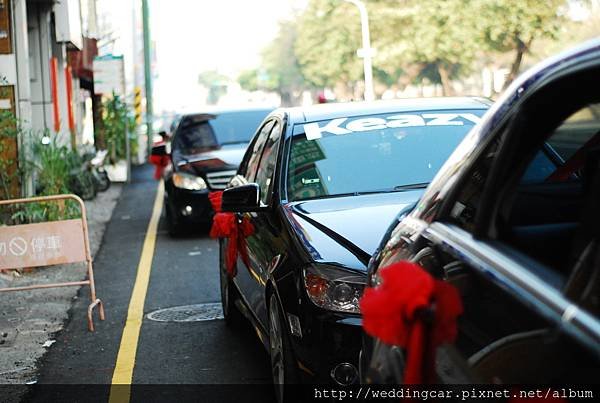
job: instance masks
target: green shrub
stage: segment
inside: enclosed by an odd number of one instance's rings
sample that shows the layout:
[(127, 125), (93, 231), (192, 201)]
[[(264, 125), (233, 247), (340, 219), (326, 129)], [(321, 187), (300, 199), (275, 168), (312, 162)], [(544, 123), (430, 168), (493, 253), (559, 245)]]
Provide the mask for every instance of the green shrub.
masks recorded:
[[(32, 132), (31, 160), (26, 161), (24, 165), (25, 170), (36, 178), (36, 196), (45, 196), (74, 193), (70, 186), (70, 180), (73, 169), (79, 169), (82, 162), (78, 154), (70, 149), (70, 147), (60, 144), (56, 135), (47, 132), (37, 135)], [(11, 225), (51, 221), (73, 218), (80, 216), (79, 207), (75, 201), (54, 201), (50, 202), (32, 203), (12, 205), (0, 211), (0, 222)]]
[(114, 95), (106, 100), (103, 105), (103, 124), (104, 136), (108, 152), (109, 160), (113, 163), (126, 158), (126, 132), (130, 133), (130, 144), (131, 156), (137, 152), (137, 141), (135, 141), (135, 120), (131, 115), (127, 105), (118, 95)]

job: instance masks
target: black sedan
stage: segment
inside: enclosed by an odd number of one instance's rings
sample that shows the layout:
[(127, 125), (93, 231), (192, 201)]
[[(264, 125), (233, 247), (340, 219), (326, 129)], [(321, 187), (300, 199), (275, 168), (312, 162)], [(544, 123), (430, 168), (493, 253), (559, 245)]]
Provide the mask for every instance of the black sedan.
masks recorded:
[(152, 156), (161, 155), (168, 156), (163, 175), (165, 186), (165, 205), (168, 227), (171, 235), (177, 235), (184, 231), (191, 225), (210, 224), (213, 213), (208, 198), (208, 192), (216, 190), (222, 190), (234, 175), (251, 138), (257, 128), (273, 108), (256, 108), (254, 109), (239, 109), (217, 110), (206, 113), (189, 114), (181, 117), (169, 144), (154, 147)]
[[(600, 41), (596, 41), (542, 63), (513, 84), (453, 154), (412, 211), (404, 211), (385, 237), (369, 268), (370, 285), (361, 302), (366, 332), (361, 358), (363, 383), (396, 383), (537, 384), (555, 385), (597, 383), (600, 372), (600, 117)], [(418, 281), (432, 285), (419, 304), (407, 310), (407, 304), (396, 297)], [(395, 319), (429, 329), (420, 344), (409, 342), (401, 335), (411, 331), (401, 326), (386, 326)], [(443, 302), (434, 292), (441, 285), (457, 294)], [(434, 352), (426, 357), (415, 346), (428, 345)], [(449, 315), (445, 314), (449, 301), (453, 306)], [(404, 275), (402, 285), (396, 280)]]
[(320, 105), (306, 108), (279, 109), (271, 114), (257, 132), (230, 186), (222, 195), (222, 210), (235, 213), (236, 219), (219, 216), (219, 228), (214, 235), (221, 237), (221, 262), (222, 300), (226, 319), (230, 324), (240, 319), (242, 313), (250, 320), (263, 343), (270, 351), (274, 378), (280, 400), (284, 395), (284, 384), (298, 381), (352, 383), (356, 381), (361, 319), (358, 302), (366, 281), (367, 263), (390, 222), (400, 210), (415, 202), (446, 159), (489, 106), (488, 101), (478, 98), (440, 98), (386, 102)]

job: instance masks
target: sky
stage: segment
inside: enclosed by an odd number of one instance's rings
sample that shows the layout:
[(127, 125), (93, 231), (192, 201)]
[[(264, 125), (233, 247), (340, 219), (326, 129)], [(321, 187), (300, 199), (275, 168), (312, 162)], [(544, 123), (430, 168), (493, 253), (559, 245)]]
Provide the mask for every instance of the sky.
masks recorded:
[[(155, 44), (156, 62), (154, 66), (157, 77), (155, 81), (155, 111), (167, 110), (174, 111), (193, 108), (201, 105), (204, 98), (198, 80), (199, 73), (209, 70), (215, 70), (235, 78), (241, 71), (259, 66), (261, 50), (275, 37), (280, 22), (290, 18), (294, 10), (306, 4), (305, 0), (150, 0), (151, 33)], [(132, 86), (134, 63), (134, 7), (141, 7), (141, 0), (98, 0), (98, 12), (112, 28), (117, 39), (112, 49), (113, 53), (125, 55), (129, 85)]]

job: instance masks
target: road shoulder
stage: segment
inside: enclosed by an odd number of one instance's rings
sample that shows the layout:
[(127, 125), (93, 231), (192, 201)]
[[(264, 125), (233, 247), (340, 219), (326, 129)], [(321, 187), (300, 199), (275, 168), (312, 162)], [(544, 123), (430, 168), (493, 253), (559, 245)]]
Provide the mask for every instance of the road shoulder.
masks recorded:
[[(6, 341), (0, 345), (0, 384), (23, 384), (36, 382), (37, 378), (38, 363), (53, 343), (55, 334), (63, 328), (69, 317), (68, 313), (78, 294), (79, 286), (52, 289), (18, 292), (0, 293), (0, 337)], [(122, 191), (122, 185), (114, 184), (106, 192), (100, 193), (94, 200), (86, 202), (91, 253), (94, 258), (99, 251), (105, 231)], [(43, 283), (73, 281), (79, 281), (86, 278), (87, 270), (85, 264), (77, 264), (35, 269), (21, 273), (0, 274), (0, 287), (15, 287)]]

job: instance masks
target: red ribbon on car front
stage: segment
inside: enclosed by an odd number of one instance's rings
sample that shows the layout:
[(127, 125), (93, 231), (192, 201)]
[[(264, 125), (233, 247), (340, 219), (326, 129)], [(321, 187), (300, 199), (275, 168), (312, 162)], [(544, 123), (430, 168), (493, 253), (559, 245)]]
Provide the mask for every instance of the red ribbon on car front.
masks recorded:
[(225, 263), (227, 272), (231, 279), (236, 276), (236, 265), (238, 253), (246, 265), (250, 265), (247, 251), (246, 238), (254, 233), (254, 227), (245, 216), (239, 223), (235, 214), (230, 212), (222, 212), (222, 191), (209, 193), (209, 199), (215, 213), (211, 229), (209, 235), (213, 238), (228, 238), (227, 251), (226, 250)]
[(454, 286), (435, 279), (420, 266), (404, 260), (384, 268), (380, 272), (382, 283), (377, 287), (365, 289), (360, 305), (363, 321), (363, 326), (366, 332), (388, 344), (401, 346), (406, 349), (407, 356), (404, 374), (404, 383), (409, 384), (435, 383), (435, 355), (437, 347), (442, 344), (455, 342), (457, 334), (457, 318), (463, 311), (460, 295)]

